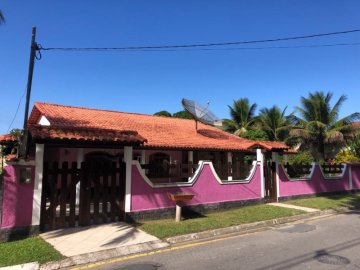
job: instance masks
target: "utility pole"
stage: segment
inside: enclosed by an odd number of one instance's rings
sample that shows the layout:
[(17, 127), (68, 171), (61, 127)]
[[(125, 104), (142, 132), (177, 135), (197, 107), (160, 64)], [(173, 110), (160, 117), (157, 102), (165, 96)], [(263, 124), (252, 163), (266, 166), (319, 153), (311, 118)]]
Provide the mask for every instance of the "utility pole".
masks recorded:
[(31, 48), (30, 53), (29, 68), (28, 72), (27, 89), (25, 108), (24, 120), (23, 129), (23, 135), (21, 138), (19, 148), (18, 157), (25, 158), (26, 158), (28, 149), (27, 150), (28, 138), (28, 131), (27, 124), (29, 108), (30, 97), (32, 84), (33, 73), (35, 56), (36, 52), (39, 48), (35, 40), (36, 36), (36, 27), (33, 27), (32, 30)]

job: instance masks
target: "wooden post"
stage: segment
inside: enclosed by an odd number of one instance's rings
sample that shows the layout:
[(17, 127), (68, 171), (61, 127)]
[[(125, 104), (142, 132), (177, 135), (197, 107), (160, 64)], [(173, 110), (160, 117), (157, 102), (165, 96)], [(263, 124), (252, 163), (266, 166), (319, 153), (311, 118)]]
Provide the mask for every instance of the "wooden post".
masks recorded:
[(176, 205), (176, 216), (175, 220), (176, 222), (180, 222), (181, 220), (181, 207), (180, 202), (177, 202)]

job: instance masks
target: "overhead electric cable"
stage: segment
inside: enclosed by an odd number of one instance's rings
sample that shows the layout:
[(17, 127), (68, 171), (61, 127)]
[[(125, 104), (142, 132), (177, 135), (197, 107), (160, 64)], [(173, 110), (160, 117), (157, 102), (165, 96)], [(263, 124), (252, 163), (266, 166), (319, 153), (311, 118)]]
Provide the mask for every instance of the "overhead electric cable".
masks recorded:
[[(247, 50), (255, 50), (278, 49), (289, 49), (312, 48), (330, 47), (349, 46), (359, 46), (360, 42), (355, 42), (357, 43), (345, 43), (325, 44), (313, 45), (283, 46), (279, 46), (257, 47), (243, 47), (221, 48), (195, 48), (191, 49), (191, 48), (187, 49), (183, 48), (173, 49), (145, 49), (123, 50), (113, 50), (105, 48), (99, 48), (95, 50), (87, 50), (87, 51), (91, 51), (104, 52), (109, 51), (132, 52), (164, 52), (187, 51), (224, 51)], [(80, 51), (84, 51), (86, 50), (77, 50)], [(70, 50), (65, 50), (68, 51), (72, 51)]]
[(7, 133), (10, 131), (11, 127), (13, 124), (15, 120), (19, 110), (20, 105), (24, 96), (26, 92), (26, 87), (22, 95), (19, 100), (16, 111), (12, 120), (8, 128)]
[(93, 48), (89, 47), (81, 48), (52, 47), (43, 47), (39, 46), (39, 50), (47, 50), (76, 51), (119, 51), (140, 50), (163, 49), (193, 48), (200, 47), (226, 46), (234, 45), (262, 43), (275, 42), (294, 40), (306, 39), (322, 37), (327, 36), (341, 35), (355, 33), (360, 31), (360, 29), (356, 29), (352, 30), (334, 32), (324, 33), (310, 35), (290, 37), (279, 38), (271, 39), (253, 40), (247, 41), (225, 42), (219, 43), (195, 44), (170, 45), (139, 46), (117, 47), (100, 48), (98, 47)]

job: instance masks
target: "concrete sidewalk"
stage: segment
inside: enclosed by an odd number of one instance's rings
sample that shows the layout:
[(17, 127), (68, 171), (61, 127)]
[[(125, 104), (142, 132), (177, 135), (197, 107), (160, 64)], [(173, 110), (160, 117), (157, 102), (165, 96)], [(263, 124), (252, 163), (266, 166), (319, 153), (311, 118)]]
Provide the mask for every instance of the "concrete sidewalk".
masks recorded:
[(40, 235), (43, 239), (49, 243), (62, 254), (68, 257), (76, 256), (81, 254), (90, 253), (123, 247), (132, 246), (152, 242), (160, 241), (159, 239), (140, 230), (123, 222), (114, 223), (85, 227), (79, 227), (57, 230), (44, 233)]
[(301, 210), (308, 213), (317, 212), (321, 210), (307, 207), (298, 206), (284, 203), (268, 203), (268, 205), (276, 206), (279, 207), (288, 208), (292, 209)]

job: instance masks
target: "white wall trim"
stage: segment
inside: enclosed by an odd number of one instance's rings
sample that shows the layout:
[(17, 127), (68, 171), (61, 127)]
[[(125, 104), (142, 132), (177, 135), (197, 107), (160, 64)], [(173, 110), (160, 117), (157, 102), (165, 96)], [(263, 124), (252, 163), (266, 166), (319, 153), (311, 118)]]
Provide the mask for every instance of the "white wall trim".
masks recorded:
[(323, 176), (325, 180), (338, 180), (344, 177), (345, 174), (347, 169), (347, 164), (345, 163), (343, 163), (344, 167), (342, 173), (338, 175), (334, 176), (325, 176), (325, 175), (322, 169), (321, 165), (318, 165)]
[(132, 166), (134, 164), (140, 174), (147, 184), (153, 188), (176, 187), (186, 187), (193, 186), (197, 180), (202, 170), (205, 165), (209, 165), (210, 168), (214, 176), (218, 182), (218, 183), (222, 185), (235, 184), (246, 184), (250, 182), (252, 180), (259, 163), (257, 161), (253, 161), (253, 167), (249, 175), (246, 179), (242, 180), (221, 180), (217, 174), (213, 166), (212, 162), (208, 161), (199, 161), (198, 166), (192, 177), (190, 178), (188, 182), (161, 183), (154, 183), (146, 176), (145, 172), (141, 167), (140, 163), (136, 160), (132, 161)]
[(43, 114), (38, 122), (38, 124), (42, 125), (43, 126), (50, 126), (50, 122)]
[(44, 148), (44, 144), (36, 144), (35, 161), (35, 170), (34, 191), (33, 197), (32, 214), (32, 220), (31, 225), (39, 225), (40, 223), (41, 200), (42, 190), (43, 174), (43, 170)]
[(261, 185), (261, 197), (264, 198), (265, 196), (265, 187), (264, 170), (264, 155), (261, 150), (262, 149), (256, 149), (257, 161), (260, 165), (260, 169)]
[(312, 163), (312, 166), (310, 174), (308, 176), (299, 178), (291, 178), (288, 174), (283, 164), (280, 164), (281, 168), (282, 166), (283, 172), (284, 172), (286, 176), (289, 181), (308, 181), (312, 178), (315, 171), (315, 167), (316, 163)]
[(126, 164), (126, 175), (125, 195), (125, 212), (130, 212), (131, 210), (131, 181), (132, 173), (133, 151), (133, 147), (131, 146), (125, 146), (124, 149), (124, 160)]

